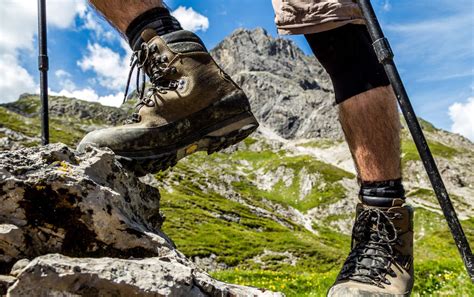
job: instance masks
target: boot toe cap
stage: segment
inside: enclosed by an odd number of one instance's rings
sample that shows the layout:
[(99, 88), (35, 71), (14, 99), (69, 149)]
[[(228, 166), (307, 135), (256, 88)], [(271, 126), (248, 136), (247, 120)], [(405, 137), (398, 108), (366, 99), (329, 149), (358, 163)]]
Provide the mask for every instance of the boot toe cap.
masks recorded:
[(409, 293), (389, 292), (392, 290), (385, 290), (376, 286), (350, 281), (337, 284), (331, 287), (327, 295), (329, 297), (357, 296), (362, 297), (400, 297), (409, 296)]
[(93, 131), (89, 133), (83, 138), (79, 144), (78, 143), (77, 149), (80, 153), (85, 152), (85, 151), (88, 146), (103, 147), (108, 147), (114, 150), (114, 143), (110, 141), (109, 142), (110, 138), (108, 135), (110, 133), (107, 133), (109, 129), (102, 129), (104, 130), (99, 130)]

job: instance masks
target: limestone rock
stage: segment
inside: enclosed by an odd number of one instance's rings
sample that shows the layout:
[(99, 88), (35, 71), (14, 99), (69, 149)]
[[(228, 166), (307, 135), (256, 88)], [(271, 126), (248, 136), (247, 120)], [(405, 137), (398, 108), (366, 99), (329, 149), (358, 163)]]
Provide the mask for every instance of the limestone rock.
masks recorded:
[(9, 287), (13, 285), (13, 283), (17, 280), (14, 277), (5, 275), (0, 275), (0, 295), (4, 295), (6, 294)]
[(125, 296), (238, 296), (283, 296), (269, 291), (265, 292), (258, 289), (226, 284), (213, 279), (208, 275), (185, 263), (181, 263), (172, 257), (159, 257), (136, 260), (131, 260), (107, 258), (94, 259), (88, 258), (71, 258), (56, 254), (50, 254), (35, 259), (19, 274), (18, 280), (9, 290), (9, 296), (13, 297), (18, 296)]
[(281, 296), (251, 288), (231, 285), (216, 281), (198, 268), (175, 248), (174, 244), (160, 229), (163, 222), (159, 206), (160, 194), (158, 189), (143, 183), (116, 160), (113, 152), (107, 149), (89, 148), (87, 152), (80, 155), (63, 144), (56, 144), (47, 146), (0, 152), (0, 274), (11, 274), (18, 278), (12, 287), (11, 277), (2, 286), (9, 286), (9, 296), (75, 296), (79, 295), (126, 296)]
[(102, 256), (135, 257), (156, 256), (158, 248), (173, 249), (173, 243), (159, 230), (163, 220), (159, 212), (159, 190), (143, 184), (132, 174), (122, 168), (110, 150), (92, 150), (80, 157), (62, 143), (39, 148), (32, 148), (0, 153), (0, 224), (0, 247), (4, 252), (0, 259), (0, 271), (8, 270), (15, 261), (22, 258), (31, 258), (51, 252), (74, 256)]
[(13, 265), (13, 266), (10, 272), (10, 275), (17, 277), (20, 273), (31, 261), (27, 259), (22, 259), (18, 261)]

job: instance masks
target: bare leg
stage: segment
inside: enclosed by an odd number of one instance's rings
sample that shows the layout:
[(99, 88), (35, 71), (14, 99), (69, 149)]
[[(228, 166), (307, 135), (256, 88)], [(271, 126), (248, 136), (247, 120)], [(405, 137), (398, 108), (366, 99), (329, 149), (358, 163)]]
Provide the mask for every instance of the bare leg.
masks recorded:
[(400, 144), (400, 120), (397, 106), (396, 99), (390, 86), (386, 87), (379, 87), (354, 96), (339, 105), (339, 118), (356, 165), (360, 179), (365, 182), (393, 180), (401, 177)]
[(144, 12), (157, 7), (164, 7), (162, 0), (126, 0), (128, 1), (120, 0), (89, 0), (90, 4), (98, 11), (118, 30), (124, 35), (129, 24), (138, 16)]

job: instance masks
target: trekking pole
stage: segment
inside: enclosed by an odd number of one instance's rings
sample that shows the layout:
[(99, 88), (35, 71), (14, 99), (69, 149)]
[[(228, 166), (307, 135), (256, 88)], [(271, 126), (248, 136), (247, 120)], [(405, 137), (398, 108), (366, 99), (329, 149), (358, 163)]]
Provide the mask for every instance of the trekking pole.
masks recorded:
[(40, 72), (40, 89), (41, 111), (41, 138), (43, 146), (49, 144), (49, 126), (48, 103), (48, 75), (49, 63), (47, 53), (47, 34), (46, 11), (46, 7), (45, 0), (38, 0), (38, 43), (39, 49), (38, 64), (38, 68)]
[(379, 61), (383, 66), (398, 100), (399, 104), (428, 175), (453, 237), (472, 282), (474, 282), (474, 261), (470, 246), (464, 233), (446, 189), (423, 133), (395, 64), (393, 60), (394, 56), (387, 38), (385, 38), (372, 6), (370, 0), (359, 0), (358, 3), (366, 20), (369, 33), (373, 42), (373, 46), (377, 55)]

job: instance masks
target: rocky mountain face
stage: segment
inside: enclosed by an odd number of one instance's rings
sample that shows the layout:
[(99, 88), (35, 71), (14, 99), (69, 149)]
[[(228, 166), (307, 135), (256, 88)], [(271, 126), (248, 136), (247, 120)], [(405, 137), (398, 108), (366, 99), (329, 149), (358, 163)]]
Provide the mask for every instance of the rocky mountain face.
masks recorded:
[(275, 39), (270, 36), (262, 29), (258, 29), (251, 31), (242, 29), (236, 31), (214, 48), (211, 52), (216, 61), (247, 93), (257, 117), (263, 125), (270, 127), (279, 135), (287, 139), (323, 137), (342, 138), (342, 132), (338, 124), (336, 111), (333, 106), (334, 100), (334, 95), (329, 77), (320, 64), (312, 57), (306, 56), (292, 41), (285, 39)]
[[(11, 151), (2, 153), (3, 158), (17, 161), (1, 161), (1, 174), (8, 172), (12, 188), (25, 186), (17, 180), (29, 181), (32, 185), (43, 171), (50, 176), (53, 192), (61, 193), (59, 184), (66, 180), (60, 174), (62, 161), (73, 177), (66, 190), (80, 196), (84, 202), (73, 207), (74, 203), (55, 196), (77, 222), (96, 232), (105, 224), (110, 225), (111, 237), (101, 237), (92, 245), (111, 250), (122, 237), (131, 236), (124, 250), (136, 248), (134, 236), (144, 235), (145, 244), (153, 233), (166, 242), (164, 232), (192, 263), (187, 262), (186, 267), (200, 267), (219, 280), (284, 292), (288, 296), (318, 296), (324, 294), (335, 278), (349, 247), (358, 187), (351, 157), (340, 130), (329, 78), (315, 59), (306, 55), (289, 40), (271, 38), (263, 29), (238, 30), (219, 44), (212, 52), (216, 60), (243, 88), (249, 96), (255, 113), (262, 124), (257, 133), (238, 145), (210, 156), (198, 153), (182, 160), (173, 169), (136, 180), (115, 163), (110, 152), (91, 152), (86, 156), (78, 156), (70, 147), (65, 154), (55, 152), (50, 161), (39, 161), (37, 151), (47, 156), (52, 153), (39, 148), (39, 103), (36, 95), (24, 95), (16, 102), (0, 106), (0, 150)], [(415, 295), (441, 295), (472, 296), (474, 288), (465, 272), (411, 138), (404, 127), (402, 134), (402, 161), (408, 200), (415, 208), (415, 260), (416, 272)], [(427, 122), (421, 121), (424, 131), (469, 240), (474, 243), (474, 143), (460, 136), (437, 129)], [(131, 110), (129, 105), (116, 109), (69, 98), (51, 97), (50, 104), (52, 109), (51, 130), (52, 142), (64, 142), (72, 148), (87, 131), (119, 124)], [(33, 250), (15, 244), (4, 246), (0, 237), (0, 248), (11, 254), (9, 264), (21, 259), (32, 260), (27, 280), (38, 280), (38, 271), (49, 270), (53, 279), (76, 266), (109, 284), (97, 271), (99, 253), (76, 254), (59, 245), (45, 245), (42, 240), (34, 240)], [(6, 224), (3, 233), (29, 235), (39, 233), (46, 239), (64, 236), (68, 228), (49, 222), (41, 229), (33, 224), (18, 225), (0, 213), (0, 224)], [(160, 256), (146, 254), (146, 260), (132, 259), (131, 263), (122, 258), (145, 256), (126, 253), (121, 249), (113, 256), (122, 259), (112, 268), (146, 266)], [(104, 203), (105, 196), (113, 200), (112, 218), (120, 218), (119, 224), (107, 222), (107, 209), (84, 207), (85, 203)], [(12, 198), (5, 189), (0, 196), (15, 205), (24, 200), (23, 192)], [(23, 172), (11, 173), (7, 167), (22, 163)], [(146, 210), (161, 214), (151, 224)], [(106, 177), (108, 171), (116, 171), (119, 176), (115, 181)], [(21, 269), (14, 267), (10, 272), (15, 282)], [(86, 186), (93, 192), (89, 196), (76, 190)], [(98, 173), (84, 169), (89, 166), (103, 169)], [(123, 201), (127, 197), (136, 203), (133, 208)], [(127, 194), (126, 188), (139, 188), (135, 194)], [(52, 254), (33, 260), (43, 252)], [(104, 266), (113, 261), (102, 258)], [(140, 195), (146, 196), (143, 202), (137, 202)], [(95, 216), (96, 212), (104, 216), (99, 221)], [(130, 235), (126, 228), (139, 231)], [(160, 261), (157, 269), (166, 269)], [(22, 267), (25, 260), (21, 260), (17, 266)], [(63, 263), (53, 268), (53, 262)], [(55, 248), (41, 251), (46, 246)], [(28, 167), (39, 168), (29, 172)]]

